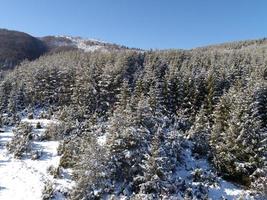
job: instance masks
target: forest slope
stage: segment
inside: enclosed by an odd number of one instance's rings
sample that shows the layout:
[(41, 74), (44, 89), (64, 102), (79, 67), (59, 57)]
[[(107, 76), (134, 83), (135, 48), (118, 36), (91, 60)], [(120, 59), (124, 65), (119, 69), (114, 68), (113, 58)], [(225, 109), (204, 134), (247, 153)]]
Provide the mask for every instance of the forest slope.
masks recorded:
[[(74, 50), (46, 55), (32, 62), (25, 62), (4, 77), (0, 85), (0, 109), (2, 116), (9, 116), (1, 120), (3, 126), (20, 124), (20, 112), (31, 115), (35, 110), (42, 109), (61, 122), (60, 126), (50, 127), (46, 140), (61, 140), (61, 155), (59, 167), (74, 170), (73, 179), (77, 184), (66, 196), (72, 199), (126, 198), (133, 199), (210, 199), (214, 193), (213, 187), (217, 181), (223, 184), (226, 180), (236, 184), (239, 189), (249, 188), (249, 193), (238, 193), (239, 196), (250, 194), (251, 199), (264, 199), (267, 193), (266, 185), (267, 119), (267, 59), (264, 41), (251, 45), (243, 45), (239, 48), (236, 44), (228, 44), (219, 48), (209, 47), (207, 49), (154, 51), (116, 50), (87, 52)], [(192, 161), (206, 164), (199, 166), (193, 165)], [(220, 192), (224, 197), (230, 193)], [(190, 165), (193, 169), (182, 167)], [(187, 174), (187, 179), (182, 175)]]

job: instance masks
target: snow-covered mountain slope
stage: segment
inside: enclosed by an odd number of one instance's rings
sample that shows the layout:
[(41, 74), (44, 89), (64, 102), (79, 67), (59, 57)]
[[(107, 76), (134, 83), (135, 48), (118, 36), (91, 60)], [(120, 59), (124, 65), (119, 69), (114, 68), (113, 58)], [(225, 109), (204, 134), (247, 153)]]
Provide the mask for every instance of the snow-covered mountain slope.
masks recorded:
[[(33, 150), (42, 150), (42, 154), (39, 159), (33, 160), (27, 157), (20, 159), (15, 159), (12, 155), (7, 152), (6, 144), (11, 140), (14, 135), (11, 127), (6, 127), (2, 133), (0, 133), (0, 200), (10, 200), (8, 199), (16, 200), (36, 200), (41, 199), (42, 195), (42, 191), (46, 183), (52, 183), (54, 188), (54, 189), (58, 191), (53, 199), (64, 199), (63, 195), (61, 194), (69, 190), (73, 185), (72, 181), (68, 179), (56, 179), (48, 173), (47, 169), (52, 166), (56, 168), (59, 164), (60, 158), (57, 153), (57, 149), (60, 141), (33, 141)], [(34, 129), (33, 131), (37, 131), (41, 134), (44, 132), (46, 127), (54, 121), (43, 119), (33, 120), (25, 119), (21, 121), (23, 121), (28, 123), (35, 127), (38, 122), (42, 125), (43, 129)]]
[[(63, 36), (47, 36), (40, 39), (47, 45), (50, 50), (50, 51), (59, 48), (71, 48), (78, 49), (82, 50), (86, 52), (90, 52), (98, 50), (99, 51), (105, 51), (103, 52), (114, 50), (123, 50), (128, 49), (127, 47), (115, 44), (102, 41), (94, 39), (85, 39), (81, 37)], [(136, 49), (129, 49), (131, 50), (138, 50)]]
[(79, 49), (84, 50), (86, 52), (88, 52), (103, 49), (104, 51), (106, 43), (96, 40), (90, 39), (84, 39), (80, 37), (75, 37), (65, 36), (65, 38), (71, 40), (73, 45)]

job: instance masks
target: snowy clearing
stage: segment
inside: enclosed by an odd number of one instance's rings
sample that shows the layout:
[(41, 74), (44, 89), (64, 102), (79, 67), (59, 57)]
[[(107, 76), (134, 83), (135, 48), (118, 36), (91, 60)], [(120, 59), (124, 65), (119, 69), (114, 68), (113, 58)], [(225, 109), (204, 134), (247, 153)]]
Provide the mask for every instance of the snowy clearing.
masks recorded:
[[(32, 160), (29, 158), (16, 159), (11, 155), (8, 152), (5, 145), (12, 139), (13, 133), (11, 128), (6, 128), (4, 132), (0, 133), (0, 200), (10, 200), (8, 199), (16, 200), (36, 200), (41, 199), (43, 187), (46, 182), (51, 181), (55, 186), (57, 190), (63, 192), (67, 189), (71, 188), (74, 184), (68, 179), (54, 179), (53, 176), (49, 175), (46, 169), (51, 166), (57, 167), (59, 164), (60, 156), (57, 155), (57, 148), (60, 142), (56, 141), (43, 141), (39, 142), (35, 141), (33, 143), (33, 150), (42, 150), (42, 156), (37, 160)], [(42, 120), (44, 119), (34, 120), (25, 119), (22, 121), (30, 123), (34, 127), (38, 122), (41, 123), (44, 129), (40, 131), (44, 131), (46, 126), (53, 122), (50, 120)], [(64, 199), (63, 196), (59, 194), (57, 196), (62, 198), (54, 198), (57, 199)]]

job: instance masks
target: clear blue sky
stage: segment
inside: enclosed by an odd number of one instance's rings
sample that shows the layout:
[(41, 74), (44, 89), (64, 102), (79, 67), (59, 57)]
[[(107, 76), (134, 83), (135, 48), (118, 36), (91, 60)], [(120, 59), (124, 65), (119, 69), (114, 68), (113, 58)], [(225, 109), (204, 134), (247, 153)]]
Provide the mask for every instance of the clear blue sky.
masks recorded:
[(0, 27), (27, 32), (35, 36), (56, 35), (70, 35), (101, 39), (107, 41), (126, 45), (132, 47), (137, 47), (146, 49), (153, 48), (189, 48), (229, 41), (258, 38), (267, 37), (267, 0), (0, 0)]

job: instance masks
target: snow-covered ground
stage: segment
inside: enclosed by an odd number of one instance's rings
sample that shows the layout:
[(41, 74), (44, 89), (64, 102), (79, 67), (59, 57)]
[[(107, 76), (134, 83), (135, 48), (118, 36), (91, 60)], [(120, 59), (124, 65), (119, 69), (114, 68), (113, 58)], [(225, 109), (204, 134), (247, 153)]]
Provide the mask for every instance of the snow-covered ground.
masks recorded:
[[(51, 166), (57, 167), (59, 164), (60, 156), (57, 155), (57, 148), (60, 142), (56, 141), (49, 141), (33, 142), (33, 150), (42, 150), (42, 154), (40, 158), (36, 160), (32, 160), (29, 158), (16, 159), (11, 155), (8, 152), (5, 145), (12, 139), (13, 135), (12, 128), (6, 128), (4, 132), (0, 133), (0, 200), (36, 200), (41, 199), (43, 187), (46, 182), (52, 182), (57, 190), (64, 192), (64, 191), (69, 189), (73, 186), (73, 182), (68, 179), (56, 179), (52, 176), (48, 174), (47, 169)], [(36, 123), (40, 122), (43, 128), (38, 131), (43, 132), (48, 124), (56, 122), (51, 120), (39, 119), (35, 120), (23, 119), (22, 121), (30, 123), (34, 128)], [(56, 199), (63, 199), (63, 195), (57, 195)], [(34, 131), (37, 131), (35, 128)]]
[[(43, 189), (46, 182), (51, 182), (57, 192), (54, 199), (59, 200), (64, 200), (65, 198), (63, 194), (71, 190), (75, 183), (69, 177), (70, 172), (66, 170), (62, 172), (62, 178), (55, 178), (48, 173), (47, 169), (51, 166), (57, 167), (59, 164), (60, 158), (57, 154), (57, 149), (60, 141), (33, 141), (33, 150), (42, 150), (42, 156), (36, 160), (31, 160), (30, 158), (16, 159), (6, 150), (6, 145), (13, 137), (12, 127), (6, 127), (4, 131), (0, 133), (0, 200), (37, 200), (41, 199)], [(189, 142), (183, 149), (181, 157), (182, 161), (180, 166), (177, 168), (175, 176), (178, 179), (183, 181), (188, 185), (197, 191), (198, 186), (201, 184), (205, 186), (208, 190), (209, 199), (223, 199), (232, 200), (240, 198), (248, 200), (257, 199), (265, 199), (260, 197), (258, 198), (253, 191), (246, 190), (237, 185), (226, 181), (219, 177), (213, 172), (212, 168), (206, 159), (201, 158), (197, 159), (192, 152), (192, 144)], [(56, 120), (38, 119), (29, 119), (25, 118), (21, 121), (31, 124), (34, 128), (39, 121), (43, 129), (35, 129), (32, 131), (39, 132), (38, 134), (42, 134), (50, 123), (60, 123)], [(193, 174), (197, 171), (195, 170), (201, 170), (203, 173), (204, 180), (194, 180)], [(106, 141), (106, 134), (98, 137), (97, 142), (101, 145), (105, 145)]]
[[(85, 52), (90, 52), (98, 50), (100, 50), (104, 51), (105, 49), (105, 44), (109, 44), (106, 42), (94, 39), (84, 39), (80, 37), (62, 36), (55, 36), (61, 38), (65, 38), (71, 41), (72, 42), (71, 45), (78, 48), (79, 49), (83, 50)], [(55, 43), (55, 45), (60, 46), (68, 46), (71, 44), (67, 43), (62, 43), (63, 42), (59, 43)], [(89, 46), (88, 42), (95, 42), (95, 44), (90, 44)]]
[[(201, 159), (203, 158), (196, 159), (191, 150), (192, 149), (191, 145), (192, 145), (189, 141), (188, 147), (183, 150), (182, 156), (183, 164), (177, 168), (177, 172), (176, 176), (179, 177), (187, 183), (192, 183), (192, 187), (197, 186), (200, 184), (204, 184), (208, 189), (208, 193), (209, 199), (213, 200), (222, 199), (232, 200), (239, 199), (249, 200), (256, 199), (264, 199), (264, 197), (258, 196), (252, 191), (244, 189), (239, 186), (224, 180), (216, 175), (213, 171), (212, 168), (206, 159)], [(207, 177), (210, 181), (203, 180), (199, 181), (193, 180), (193, 175), (196, 170), (202, 170), (203, 177)], [(214, 182), (214, 184), (210, 184), (210, 182)]]

